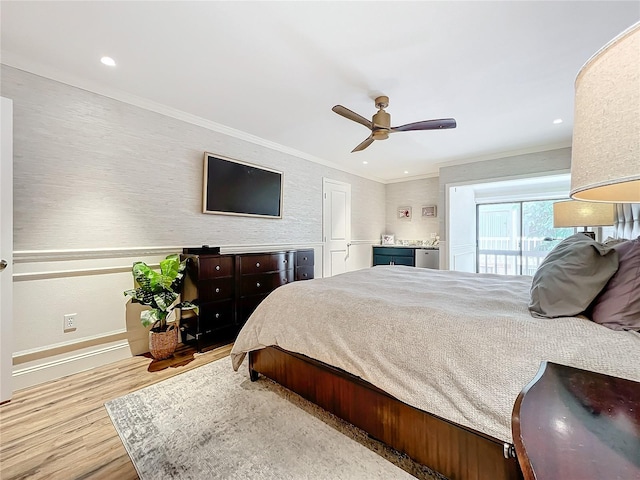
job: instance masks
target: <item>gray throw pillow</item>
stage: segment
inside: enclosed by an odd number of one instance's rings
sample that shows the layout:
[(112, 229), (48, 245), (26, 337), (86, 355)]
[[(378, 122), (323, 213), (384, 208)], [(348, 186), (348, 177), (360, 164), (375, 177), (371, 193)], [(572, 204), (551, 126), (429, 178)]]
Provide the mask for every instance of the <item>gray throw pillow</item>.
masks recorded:
[(618, 254), (613, 247), (605, 246), (582, 233), (578, 233), (565, 239), (554, 248), (545, 258), (534, 275), (531, 288), (531, 295), (529, 310), (533, 316), (550, 318), (579, 315), (585, 311), (618, 269)]
[(614, 274), (605, 287), (595, 300), (590, 310), (590, 316), (593, 321), (614, 330), (632, 330), (640, 332), (640, 238), (614, 245), (619, 257), (619, 270)]

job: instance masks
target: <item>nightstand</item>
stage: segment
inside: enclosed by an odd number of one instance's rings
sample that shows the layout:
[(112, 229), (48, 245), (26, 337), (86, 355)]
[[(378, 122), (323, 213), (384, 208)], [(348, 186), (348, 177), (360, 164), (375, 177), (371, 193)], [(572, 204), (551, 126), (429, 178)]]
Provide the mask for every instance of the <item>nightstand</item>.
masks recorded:
[(512, 415), (512, 429), (517, 456), (526, 480), (587, 480), (618, 479), (625, 480), (640, 479), (640, 383), (606, 375), (548, 362), (542, 362), (539, 373), (517, 398)]

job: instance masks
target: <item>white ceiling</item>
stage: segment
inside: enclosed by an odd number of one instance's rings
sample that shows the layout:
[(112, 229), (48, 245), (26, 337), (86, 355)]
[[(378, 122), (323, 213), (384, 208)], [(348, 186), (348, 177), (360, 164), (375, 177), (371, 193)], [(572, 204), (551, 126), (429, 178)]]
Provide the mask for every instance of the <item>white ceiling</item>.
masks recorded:
[[(367, 177), (387, 181), (437, 173), (438, 166), (568, 146), (571, 139), (574, 77), (588, 58), (613, 37), (640, 19), (640, 1), (537, 1), (313, 2), (113, 1), (59, 2), (1, 1), (1, 43), (3, 63), (202, 124)], [(394, 126), (429, 119), (455, 117), (459, 126), (454, 130), (401, 132), (358, 153), (348, 153), (370, 134), (366, 128), (333, 113), (330, 108), (339, 103), (369, 119), (375, 112), (373, 99), (381, 93), (390, 97), (389, 111)], [(105, 67), (98, 59), (107, 54), (118, 62), (115, 68)], [(565, 121), (558, 126), (551, 122), (558, 117)]]

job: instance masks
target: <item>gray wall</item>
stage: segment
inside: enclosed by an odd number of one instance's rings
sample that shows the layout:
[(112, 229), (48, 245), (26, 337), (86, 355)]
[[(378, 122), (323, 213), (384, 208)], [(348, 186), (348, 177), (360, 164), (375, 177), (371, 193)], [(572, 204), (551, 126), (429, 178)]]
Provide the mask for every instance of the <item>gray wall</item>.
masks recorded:
[[(395, 235), (395, 240), (431, 240), (431, 234), (439, 234), (439, 218), (421, 218), (421, 206), (437, 205), (439, 184), (438, 177), (429, 178), (390, 184), (386, 184), (386, 233)], [(397, 209), (404, 206), (412, 206), (412, 216), (410, 220), (398, 218)]]

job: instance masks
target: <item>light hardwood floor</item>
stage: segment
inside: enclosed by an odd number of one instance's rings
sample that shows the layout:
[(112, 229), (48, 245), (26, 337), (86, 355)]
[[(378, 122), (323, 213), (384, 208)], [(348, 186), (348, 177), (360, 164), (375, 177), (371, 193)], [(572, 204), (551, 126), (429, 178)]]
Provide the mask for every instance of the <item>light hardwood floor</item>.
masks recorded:
[(137, 474), (104, 407), (104, 402), (229, 355), (231, 344), (194, 356), (195, 350), (182, 345), (171, 360), (153, 361), (150, 357), (138, 356), (16, 392), (10, 402), (0, 406), (0, 476), (1, 480), (18, 479), (40, 479), (61, 480), (84, 479), (114, 479), (121, 480), (138, 479)]

